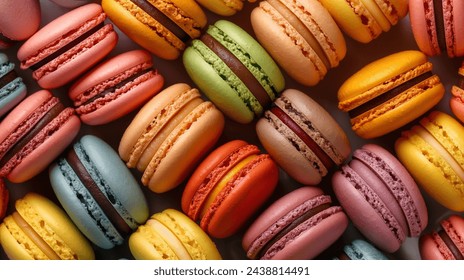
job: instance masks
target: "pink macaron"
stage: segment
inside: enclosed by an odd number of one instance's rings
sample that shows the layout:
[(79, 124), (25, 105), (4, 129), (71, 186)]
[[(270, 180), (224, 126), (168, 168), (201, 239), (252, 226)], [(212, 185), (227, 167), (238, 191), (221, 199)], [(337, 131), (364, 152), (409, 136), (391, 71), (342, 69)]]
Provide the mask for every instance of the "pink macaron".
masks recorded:
[(464, 260), (464, 218), (457, 215), (452, 215), (447, 218), (440, 221), (440, 224), (437, 229), (421, 236), (419, 243), (420, 254), (422, 259), (429, 260)]
[(438, 0), (409, 0), (409, 13), (412, 30), (417, 44), (420, 50), (429, 56), (438, 55), (445, 52), (450, 57), (464, 56), (464, 1), (460, 0), (450, 0), (446, 1)]
[(426, 226), (428, 221), (427, 211), (425, 202), (414, 180), (405, 168), (390, 152), (375, 144), (367, 144), (354, 151), (351, 161), (334, 174), (332, 178), (333, 189), (338, 200), (353, 223), (365, 237), (380, 249), (386, 252), (392, 253), (398, 250), (407, 237), (418, 237)]
[(18, 183), (26, 181), (33, 177), (42, 171), (70, 144), (77, 134), (80, 128), (80, 121), (73, 108), (65, 108), (58, 98), (54, 96), (47, 90), (41, 90), (30, 95), (19, 104), (7, 115), (0, 124), (0, 177), (5, 177), (12, 182)]
[(121, 117), (136, 109), (160, 91), (164, 83), (164, 77), (153, 68), (153, 63), (151, 55), (147, 51), (141, 50), (133, 50), (116, 56), (104, 62), (93, 69), (74, 83), (69, 90), (69, 96), (74, 103), (77, 112), (80, 116), (82, 122), (91, 125), (99, 125), (108, 123)]
[(118, 35), (114, 30), (112, 24), (105, 24), (104, 21), (107, 17), (99, 4), (91, 3), (75, 9), (57, 18), (42, 28), (25, 42), (19, 49), (17, 54), (18, 58), (21, 62), (21, 69), (26, 69), (31, 68), (33, 72), (32, 76), (42, 88), (49, 89), (57, 88), (66, 84), (79, 76), (106, 56), (115, 46), (118, 40)]
[(39, 0), (2, 0), (0, 3), (0, 49), (6, 48), (12, 45), (16, 41), (21, 41), (26, 39), (33, 35), (39, 28), (41, 20), (41, 9)]
[(256, 219), (246, 232), (242, 240), (242, 246), (247, 253), (247, 256), (252, 259), (309, 259), (314, 258), (336, 241), (343, 233), (348, 225), (348, 219), (340, 206), (331, 206), (332, 201), (330, 196), (324, 194), (320, 188), (314, 187), (301, 187), (291, 192), (277, 200)]

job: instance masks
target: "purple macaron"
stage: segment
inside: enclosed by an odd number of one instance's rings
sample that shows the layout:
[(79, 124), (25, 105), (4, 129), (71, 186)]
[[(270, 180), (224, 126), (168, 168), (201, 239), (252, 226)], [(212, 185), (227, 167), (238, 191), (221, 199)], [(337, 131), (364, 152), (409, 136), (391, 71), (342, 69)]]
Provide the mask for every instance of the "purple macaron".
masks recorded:
[(333, 189), (341, 205), (355, 226), (360, 230), (363, 235), (379, 248), (390, 253), (397, 251), (407, 237), (418, 237), (426, 226), (428, 221), (427, 210), (424, 200), (414, 180), (402, 164), (389, 152), (380, 146), (372, 144), (367, 144), (353, 152), (352, 160), (335, 173), (332, 179)]

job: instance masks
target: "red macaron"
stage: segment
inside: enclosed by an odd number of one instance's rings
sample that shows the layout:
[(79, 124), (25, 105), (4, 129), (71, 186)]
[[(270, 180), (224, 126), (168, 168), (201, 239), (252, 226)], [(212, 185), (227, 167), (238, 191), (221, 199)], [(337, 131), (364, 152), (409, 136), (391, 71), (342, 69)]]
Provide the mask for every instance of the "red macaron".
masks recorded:
[(269, 155), (261, 153), (258, 147), (241, 140), (233, 140), (217, 148), (198, 166), (188, 181), (182, 196), (182, 210), (191, 218), (196, 221), (200, 221), (200, 226), (210, 235), (217, 238), (225, 238), (237, 232), (244, 224), (271, 195), (276, 187), (278, 179), (278, 168)]
[(421, 236), (419, 243), (420, 254), (422, 259), (433, 260), (464, 260), (464, 218), (457, 215), (452, 215), (447, 218), (440, 221), (440, 224), (437, 229)]

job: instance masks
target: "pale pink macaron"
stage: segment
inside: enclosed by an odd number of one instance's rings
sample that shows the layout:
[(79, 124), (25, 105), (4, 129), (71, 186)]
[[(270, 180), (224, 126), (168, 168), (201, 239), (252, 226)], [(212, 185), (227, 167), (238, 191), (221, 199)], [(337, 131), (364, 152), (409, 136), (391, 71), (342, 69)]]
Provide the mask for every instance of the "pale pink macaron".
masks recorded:
[(141, 50), (133, 50), (116, 56), (100, 64), (78, 80), (72, 85), (69, 91), (69, 96), (74, 103), (77, 112), (80, 116), (82, 122), (91, 125), (99, 125), (108, 123), (121, 117), (136, 109), (160, 91), (164, 83), (164, 77), (153, 68), (153, 63), (151, 55), (147, 51)]
[(57, 18), (42, 28), (25, 42), (19, 49), (17, 54), (18, 58), (21, 62), (21, 69), (33, 69), (33, 77), (42, 88), (51, 89), (59, 87), (64, 85), (76, 78), (105, 57), (115, 46), (118, 40), (118, 36), (110, 23), (105, 24), (104, 21), (107, 17), (99, 4), (91, 3), (75, 9)]
[(2, 0), (0, 3), (0, 49), (9, 47), (16, 41), (21, 41), (26, 39), (33, 35), (39, 28), (41, 20), (41, 10), (39, 0)]
[(412, 30), (417, 44), (420, 50), (429, 56), (438, 55), (442, 53), (447, 53), (449, 57), (456, 57), (464, 55), (464, 1), (460, 0), (439, 1), (435, 0), (409, 0), (409, 13)]
[(12, 182), (18, 183), (26, 181), (30, 179), (45, 169), (73, 140), (79, 131), (80, 125), (80, 121), (73, 108), (67, 108), (61, 103), (59, 99), (46, 90), (42, 90), (30, 95), (19, 104), (7, 115), (0, 124), (0, 177), (5, 177)]
[(331, 206), (332, 201), (330, 196), (324, 194), (320, 188), (314, 187), (301, 187), (282, 197), (276, 201), (257, 218), (246, 232), (242, 240), (242, 247), (247, 252), (247, 256), (252, 259), (310, 259), (317, 256), (335, 242), (343, 233), (348, 225), (348, 219), (340, 206)]
[(388, 151), (382, 147), (374, 144), (367, 144), (353, 152), (352, 160), (333, 175), (332, 180), (334, 193), (350, 219), (362, 234), (381, 250), (392, 253), (399, 249), (407, 237), (418, 237), (427, 225), (428, 221), (428, 214), (425, 202), (415, 181), (402, 164)]

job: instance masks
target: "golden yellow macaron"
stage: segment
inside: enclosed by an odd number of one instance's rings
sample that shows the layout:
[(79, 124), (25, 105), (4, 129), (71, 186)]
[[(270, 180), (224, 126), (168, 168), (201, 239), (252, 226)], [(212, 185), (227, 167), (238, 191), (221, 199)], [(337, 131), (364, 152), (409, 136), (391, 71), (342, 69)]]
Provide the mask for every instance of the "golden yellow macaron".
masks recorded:
[(412, 50), (395, 53), (375, 61), (365, 66), (345, 81), (338, 91), (339, 109), (349, 114), (353, 131), (359, 136), (366, 139), (382, 136), (403, 126), (424, 114), (441, 100), (445, 93), (445, 89), (438, 76), (432, 73), (432, 64), (422, 52)]
[(451, 210), (460, 212), (464, 211), (464, 127), (455, 119), (449, 115), (438, 111), (433, 111), (427, 116), (420, 120), (419, 124), (413, 126), (410, 130), (403, 131), (402, 136), (395, 142), (395, 149), (398, 157), (420, 186), (433, 198), (439, 203)]
[(147, 221), (145, 225), (140, 226), (137, 231), (132, 234), (129, 239), (129, 244), (130, 250), (135, 259), (168, 260), (174, 260), (178, 259), (187, 260), (216, 260), (221, 259), (221, 256), (212, 240), (209, 237), (196, 223), (180, 211), (173, 209), (167, 209), (163, 211), (155, 214)]
[(3, 222), (0, 226), (0, 242), (5, 252), (10, 259), (25, 260), (71, 260), (94, 259), (94, 252), (90, 244), (71, 221), (62, 209), (47, 198), (35, 193), (30, 193), (15, 202), (15, 212), (5, 218)]
[[(199, 3), (204, 7), (212, 12), (222, 16), (231, 16), (242, 10), (244, 5), (245, 0), (195, 0)], [(248, 0), (248, 2), (254, 2), (257, 0)]]

